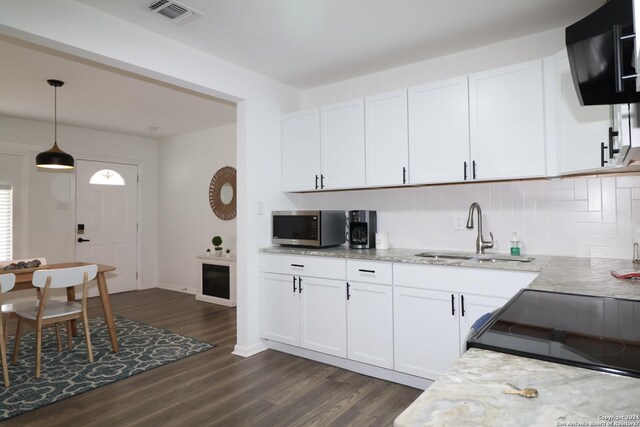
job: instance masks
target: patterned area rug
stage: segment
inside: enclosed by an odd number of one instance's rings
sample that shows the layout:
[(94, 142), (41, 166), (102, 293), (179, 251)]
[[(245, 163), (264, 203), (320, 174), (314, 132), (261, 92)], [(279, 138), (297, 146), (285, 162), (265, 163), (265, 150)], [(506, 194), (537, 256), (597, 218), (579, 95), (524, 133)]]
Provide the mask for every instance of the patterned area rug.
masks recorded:
[[(74, 347), (70, 352), (66, 346), (66, 328), (62, 328), (63, 351), (58, 354), (54, 327), (46, 328), (43, 338), (41, 378), (35, 379), (35, 336), (32, 330), (21, 337), (20, 357), (16, 366), (9, 365), (10, 387), (5, 389), (0, 379), (0, 420), (8, 418), (134, 375), (215, 347), (210, 344), (128, 319), (114, 316), (120, 349), (118, 354), (113, 353), (104, 318), (93, 318), (89, 320), (94, 359), (94, 363), (89, 364), (82, 327), (78, 327), (78, 336), (74, 338)], [(9, 337), (8, 356), (9, 360), (13, 350), (13, 339)]]

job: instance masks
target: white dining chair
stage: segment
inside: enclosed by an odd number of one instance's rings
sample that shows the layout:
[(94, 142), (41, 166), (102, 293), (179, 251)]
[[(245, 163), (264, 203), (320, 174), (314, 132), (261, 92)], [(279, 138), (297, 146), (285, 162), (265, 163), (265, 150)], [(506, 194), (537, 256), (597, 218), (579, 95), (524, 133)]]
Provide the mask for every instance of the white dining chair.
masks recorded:
[[(0, 339), (0, 355), (2, 359), (2, 366), (4, 382), (5, 387), (8, 387), (10, 384), (7, 365), (6, 352), (5, 325), (4, 326), (5, 320), (3, 315), (0, 318)], [(15, 274), (9, 273), (0, 274), (0, 307), (2, 304), (2, 294), (11, 290), (15, 285), (15, 281), (16, 277)]]
[[(56, 325), (56, 334), (58, 338), (58, 345), (60, 351), (59, 328), (59, 323), (67, 322), (67, 330), (68, 348), (72, 349), (71, 320), (82, 319), (89, 361), (93, 363), (93, 356), (88, 324), (87, 307), (88, 282), (94, 279), (97, 273), (97, 264), (85, 266), (59, 269), (38, 270), (33, 273), (32, 283), (40, 292), (39, 302), (36, 307), (16, 310), (18, 321), (12, 363), (17, 364), (20, 348), (20, 339), (22, 323), (25, 322), (34, 326), (36, 333), (36, 358), (35, 377), (40, 378), (42, 339), (42, 327), (52, 324)], [(48, 300), (50, 288), (64, 288), (82, 285), (82, 302)]]
[[(16, 317), (15, 312), (18, 308), (24, 305), (19, 303), (18, 304), (10, 302), (2, 302), (0, 305), (0, 312), (4, 320), (4, 328), (3, 330), (5, 338), (5, 344), (6, 346), (7, 337), (6, 330), (7, 324), (7, 320), (9, 320)], [(28, 262), (36, 260), (40, 261), (40, 266), (46, 266), (47, 262), (46, 258), (42, 257), (35, 257), (37, 258), (18, 259), (2, 262), (0, 262), (0, 267), (4, 268), (6, 266), (12, 264), (16, 264), (20, 262)]]

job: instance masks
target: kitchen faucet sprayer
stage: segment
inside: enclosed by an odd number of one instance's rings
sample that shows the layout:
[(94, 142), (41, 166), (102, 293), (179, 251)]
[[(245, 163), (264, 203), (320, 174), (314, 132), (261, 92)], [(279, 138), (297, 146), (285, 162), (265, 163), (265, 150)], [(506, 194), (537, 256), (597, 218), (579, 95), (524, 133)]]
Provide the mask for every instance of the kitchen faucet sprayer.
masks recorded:
[(482, 211), (480, 206), (477, 202), (473, 202), (469, 209), (468, 219), (466, 225), (466, 229), (474, 229), (474, 223), (473, 218), (474, 208), (477, 212), (478, 220), (478, 232), (476, 240), (476, 254), (484, 254), (484, 250), (488, 248), (492, 248), (494, 244), (494, 238), (492, 232), (489, 233), (491, 238), (491, 241), (485, 241), (483, 237), (482, 226)]

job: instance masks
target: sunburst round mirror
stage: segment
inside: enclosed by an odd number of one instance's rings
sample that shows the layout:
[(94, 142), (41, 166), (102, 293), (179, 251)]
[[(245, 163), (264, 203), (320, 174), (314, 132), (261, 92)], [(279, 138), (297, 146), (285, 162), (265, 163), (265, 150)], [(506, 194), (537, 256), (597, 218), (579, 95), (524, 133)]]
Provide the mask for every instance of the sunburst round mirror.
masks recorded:
[(236, 171), (234, 167), (226, 166), (217, 171), (212, 178), (209, 189), (209, 200), (211, 208), (215, 215), (221, 219), (228, 220), (235, 218), (236, 214)]

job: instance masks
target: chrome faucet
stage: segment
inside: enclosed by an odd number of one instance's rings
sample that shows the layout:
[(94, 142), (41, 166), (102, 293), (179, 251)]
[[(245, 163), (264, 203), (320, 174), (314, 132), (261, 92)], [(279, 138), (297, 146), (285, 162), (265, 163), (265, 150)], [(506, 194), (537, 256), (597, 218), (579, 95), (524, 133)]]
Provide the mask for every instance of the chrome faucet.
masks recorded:
[(489, 233), (491, 238), (491, 241), (485, 241), (482, 234), (482, 211), (480, 206), (477, 202), (473, 202), (469, 209), (468, 219), (466, 225), (467, 229), (474, 229), (473, 214), (474, 209), (478, 210), (477, 211), (478, 221), (478, 230), (476, 242), (476, 255), (484, 254), (484, 250), (488, 248), (492, 248), (494, 244), (494, 238), (492, 232)]

